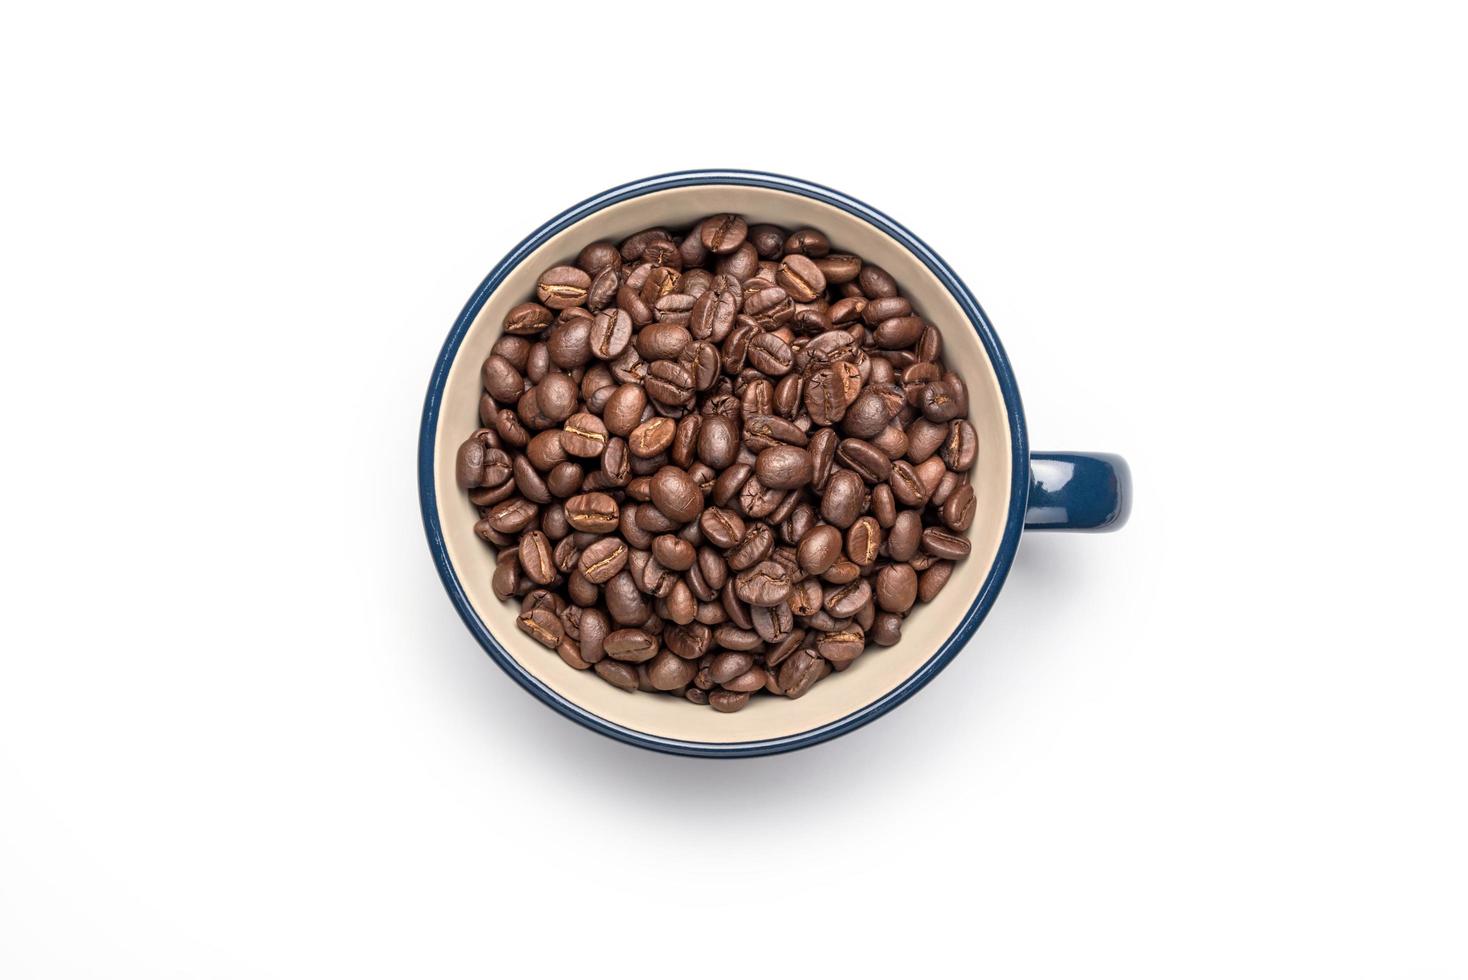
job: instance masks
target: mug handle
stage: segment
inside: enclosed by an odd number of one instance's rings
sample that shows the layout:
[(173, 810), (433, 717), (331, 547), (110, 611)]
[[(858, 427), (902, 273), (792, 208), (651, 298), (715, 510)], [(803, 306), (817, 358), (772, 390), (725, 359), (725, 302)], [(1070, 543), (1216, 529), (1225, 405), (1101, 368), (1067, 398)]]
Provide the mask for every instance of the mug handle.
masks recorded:
[(1128, 465), (1120, 456), (1102, 453), (1038, 452), (1030, 455), (1031, 478), (1024, 526), (1026, 530), (1060, 530), (1098, 532), (1119, 530), (1128, 520), (1132, 496), (1131, 477)]

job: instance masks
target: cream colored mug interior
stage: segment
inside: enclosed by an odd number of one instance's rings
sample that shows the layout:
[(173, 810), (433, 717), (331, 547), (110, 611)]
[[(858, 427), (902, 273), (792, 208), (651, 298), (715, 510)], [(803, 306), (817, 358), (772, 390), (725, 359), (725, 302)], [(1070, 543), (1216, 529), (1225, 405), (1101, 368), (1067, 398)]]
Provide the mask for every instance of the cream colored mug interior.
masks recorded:
[[(692, 742), (727, 743), (786, 738), (830, 725), (884, 696), (924, 665), (955, 630), (972, 604), (995, 559), (1004, 532), (1011, 482), (1011, 441), (999, 381), (976, 332), (955, 299), (921, 261), (890, 236), (857, 217), (823, 202), (781, 190), (733, 185), (702, 185), (660, 190), (604, 208), (555, 235), (515, 268), (483, 305), (464, 339), (446, 379), (436, 435), (436, 493), (439, 519), (449, 559), (476, 614), (513, 659), (548, 688), (610, 723), (655, 737)], [(518, 605), (500, 602), (490, 588), (495, 552), (471, 531), (478, 514), (454, 480), (456, 447), (477, 427), (481, 367), (510, 307), (533, 297), (538, 275), (549, 266), (571, 263), (581, 247), (596, 240), (618, 241), (650, 225), (682, 229), (708, 213), (739, 212), (751, 223), (770, 222), (786, 228), (815, 227), (828, 235), (836, 251), (856, 253), (888, 270), (919, 313), (942, 330), (945, 362), (969, 383), (971, 419), (977, 430), (980, 452), (972, 477), (980, 505), (970, 535), (973, 549), (934, 602), (916, 606), (904, 623), (900, 642), (891, 648), (871, 647), (851, 667), (818, 683), (800, 700), (756, 695), (740, 713), (724, 714), (664, 695), (618, 690), (589, 671), (577, 671), (515, 627)]]

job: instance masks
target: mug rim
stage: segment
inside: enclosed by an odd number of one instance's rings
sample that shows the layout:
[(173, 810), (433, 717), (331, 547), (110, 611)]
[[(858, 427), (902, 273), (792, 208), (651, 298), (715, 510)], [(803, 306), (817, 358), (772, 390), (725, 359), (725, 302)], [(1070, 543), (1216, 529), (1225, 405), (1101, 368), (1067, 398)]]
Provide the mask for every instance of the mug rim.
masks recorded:
[[(1010, 570), (1021, 533), (1029, 483), (1027, 430), (1019, 392), (1005, 353), (985, 312), (957, 274), (927, 244), (889, 216), (842, 192), (797, 178), (753, 170), (721, 169), (677, 171), (621, 184), (573, 205), (535, 229), (495, 265), (466, 303), (439, 352), (425, 398), (418, 445), (418, 475), (421, 518), (439, 576), (461, 619), (489, 656), (523, 688), (563, 716), (602, 735), (642, 748), (683, 756), (731, 758), (776, 754), (811, 746), (853, 731), (887, 713), (913, 696), (947, 666), (973, 635), (991, 608)], [(984, 582), (955, 629), (920, 667), (883, 695), (834, 721), (793, 735), (740, 742), (718, 743), (667, 738), (613, 723), (553, 690), (523, 668), (498, 641), (472, 607), (450, 560), (439, 520), (435, 480), (436, 430), (447, 378), (467, 332), (487, 300), (509, 274), (548, 239), (606, 207), (663, 190), (698, 185), (736, 185), (790, 192), (832, 205), (879, 229), (917, 257), (954, 298), (975, 330), (996, 375), (1005, 406), (1011, 444), (1010, 498), (1003, 536)]]

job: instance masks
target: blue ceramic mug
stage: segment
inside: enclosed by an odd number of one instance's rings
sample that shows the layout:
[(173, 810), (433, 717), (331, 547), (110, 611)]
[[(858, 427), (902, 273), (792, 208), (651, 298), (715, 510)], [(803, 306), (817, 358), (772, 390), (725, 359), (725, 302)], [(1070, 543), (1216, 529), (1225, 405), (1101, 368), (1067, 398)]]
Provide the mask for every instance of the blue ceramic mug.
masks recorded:
[[(437, 568), (458, 613), (486, 651), (514, 680), (553, 709), (599, 733), (646, 748), (694, 756), (732, 757), (768, 754), (809, 746), (853, 730), (907, 700), (964, 648), (997, 598), (1024, 530), (1111, 530), (1125, 522), (1131, 493), (1127, 465), (1115, 455), (1030, 452), (1020, 397), (1004, 351), (986, 315), (955, 273), (919, 239), (882, 213), (835, 190), (787, 177), (747, 171), (701, 171), (670, 174), (619, 186), (580, 203), (540, 227), (501, 260), (469, 300), (442, 348), (427, 393), (420, 434), (419, 475), (422, 516)], [(471, 531), (478, 515), (454, 480), (456, 448), (477, 425), (481, 367), (509, 309), (532, 295), (537, 277), (546, 268), (571, 261), (583, 245), (598, 240), (620, 240), (648, 226), (686, 227), (704, 215), (728, 211), (788, 228), (811, 226), (826, 232), (835, 250), (855, 253), (890, 272), (919, 313), (942, 330), (945, 362), (967, 380), (971, 419), (979, 435), (978, 460), (971, 474), (979, 504), (970, 534), (972, 549), (934, 601), (914, 608), (895, 647), (871, 649), (846, 670), (817, 684), (803, 698), (756, 697), (739, 713), (724, 715), (674, 698), (617, 690), (589, 671), (576, 671), (515, 628), (516, 605), (501, 603), (492, 592), (493, 553)]]

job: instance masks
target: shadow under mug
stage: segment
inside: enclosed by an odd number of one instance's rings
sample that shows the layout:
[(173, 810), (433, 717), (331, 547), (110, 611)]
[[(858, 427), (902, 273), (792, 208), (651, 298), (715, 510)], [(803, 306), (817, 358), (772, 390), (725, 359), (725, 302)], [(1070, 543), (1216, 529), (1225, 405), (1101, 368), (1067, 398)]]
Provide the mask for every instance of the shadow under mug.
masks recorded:
[[(941, 671), (971, 638), (999, 594), (1024, 530), (1110, 531), (1125, 523), (1131, 498), (1129, 471), (1120, 457), (1096, 453), (1032, 453), (1028, 447), (1023, 409), (1009, 363), (986, 315), (957, 275), (915, 235), (871, 207), (829, 188), (774, 174), (732, 170), (672, 173), (616, 187), (576, 205), (537, 229), (498, 264), (471, 297), (448, 336), (435, 366), (423, 410), (419, 450), (420, 501), (429, 545), (444, 585), (465, 624), (499, 666), (546, 705), (596, 732), (645, 748), (693, 756), (734, 757), (769, 754), (806, 747), (851, 731), (905, 701)], [(491, 588), (494, 554), (471, 530), (479, 515), (454, 480), (456, 447), (477, 427), (481, 367), (509, 309), (533, 294), (537, 277), (547, 267), (570, 262), (584, 245), (597, 240), (618, 241), (649, 226), (686, 227), (705, 215), (727, 211), (786, 228), (815, 227), (827, 234), (835, 251), (853, 252), (889, 271), (919, 314), (942, 330), (944, 362), (967, 381), (971, 418), (979, 437), (979, 458), (970, 474), (979, 502), (970, 535), (972, 549), (934, 601), (914, 607), (895, 647), (870, 649), (847, 669), (822, 681), (799, 700), (756, 696), (743, 711), (726, 715), (667, 696), (618, 690), (588, 671), (576, 671), (515, 627), (518, 605), (499, 602)]]

